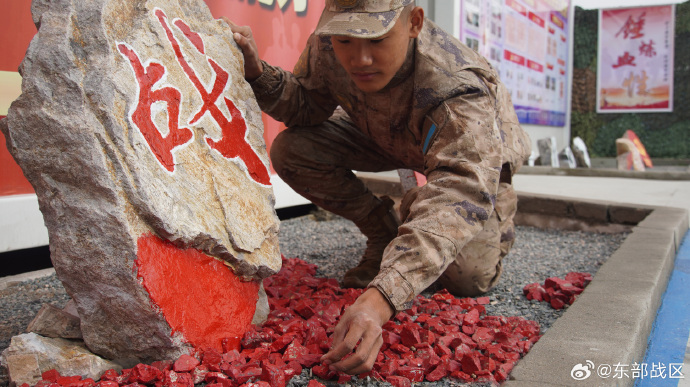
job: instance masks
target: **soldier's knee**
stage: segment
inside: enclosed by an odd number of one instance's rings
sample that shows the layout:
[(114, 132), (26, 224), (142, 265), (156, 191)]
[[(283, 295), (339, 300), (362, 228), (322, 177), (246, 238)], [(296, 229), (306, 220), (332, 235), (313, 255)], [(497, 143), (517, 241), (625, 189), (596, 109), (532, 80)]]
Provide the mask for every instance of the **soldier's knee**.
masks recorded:
[(286, 162), (288, 162), (293, 151), (293, 143), (290, 139), (291, 135), (288, 129), (279, 133), (277, 137), (273, 141), (270, 148), (270, 157), (273, 167), (279, 174)]
[(502, 264), (498, 252), (497, 253), (495, 259), (490, 259), (482, 264), (477, 264), (473, 262), (469, 262), (459, 259), (452, 263), (438, 279), (437, 283), (446, 289), (452, 294), (459, 297), (474, 297), (479, 296), (489, 291), (497, 284), (502, 272)]
[(496, 284), (500, 276), (500, 270), (488, 271), (470, 273), (466, 273), (469, 275), (445, 275), (439, 278), (439, 283), (452, 294), (459, 297), (477, 297), (491, 290)]

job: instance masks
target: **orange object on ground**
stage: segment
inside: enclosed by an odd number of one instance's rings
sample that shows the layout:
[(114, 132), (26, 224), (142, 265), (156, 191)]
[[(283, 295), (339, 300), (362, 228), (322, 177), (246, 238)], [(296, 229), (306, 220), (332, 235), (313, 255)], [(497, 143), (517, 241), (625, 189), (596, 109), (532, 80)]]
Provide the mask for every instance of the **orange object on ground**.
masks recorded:
[(638, 136), (631, 130), (626, 130), (622, 138), (626, 138), (632, 141), (635, 145), (639, 152), (643, 162), (647, 168), (652, 168), (653, 166), (651, 159), (644, 146)]

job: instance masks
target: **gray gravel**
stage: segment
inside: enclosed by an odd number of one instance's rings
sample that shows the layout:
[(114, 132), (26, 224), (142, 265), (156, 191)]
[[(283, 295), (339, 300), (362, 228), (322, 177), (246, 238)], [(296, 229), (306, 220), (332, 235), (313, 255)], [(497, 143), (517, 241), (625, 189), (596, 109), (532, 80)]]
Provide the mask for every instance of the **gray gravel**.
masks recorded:
[[(604, 234), (575, 231), (545, 230), (521, 226), (516, 229), (517, 239), (508, 256), (504, 257), (504, 271), (498, 285), (485, 295), (490, 297), (490, 305), (485, 305), (488, 315), (518, 316), (539, 322), (542, 334), (567, 310), (554, 310), (546, 302), (528, 301), (521, 292), (525, 285), (535, 282), (543, 283), (549, 277), (563, 277), (570, 271), (594, 273), (620, 245), (629, 234)], [(317, 266), (317, 276), (341, 279), (346, 270), (356, 265), (365, 248), (366, 240), (352, 222), (322, 211), (310, 215), (281, 222), (280, 244), (282, 253), (287, 257), (298, 257)], [(425, 382), (414, 385), (440, 387), (469, 385), (448, 379), (433, 383)], [(289, 386), (306, 386), (310, 376), (306, 369), (300, 376), (292, 379)], [(367, 380), (358, 381), (353, 378), (352, 386), (381, 386), (390, 384)], [(427, 297), (437, 289), (430, 289), (422, 293)], [(476, 383), (471, 387), (482, 387), (486, 384)], [(330, 386), (337, 386), (336, 382), (326, 384)]]
[(39, 310), (44, 304), (49, 303), (61, 308), (70, 300), (59, 280), (53, 275), (41, 278), (14, 285), (0, 291), (0, 352), (9, 346), (11, 337), (15, 335), (23, 333), (25, 329)]
[[(489, 315), (519, 316), (539, 322), (544, 333), (565, 310), (554, 310), (547, 303), (527, 300), (522, 293), (522, 288), (529, 283), (538, 282), (542, 284), (547, 277), (563, 277), (570, 271), (594, 273), (619, 246), (628, 234), (604, 234), (575, 231), (545, 230), (519, 226), (516, 231), (517, 239), (511, 251), (503, 262), (504, 271), (498, 285), (485, 295), (491, 299), (491, 304), (485, 306)], [(357, 264), (358, 258), (364, 251), (366, 240), (353, 223), (342, 218), (320, 211), (311, 215), (281, 222), (280, 244), (282, 253), (287, 257), (297, 257), (317, 265), (317, 276), (336, 278), (340, 279), (347, 270)], [(433, 293), (434, 289), (430, 289), (425, 295)]]
[[(603, 234), (539, 229), (528, 227), (517, 227), (518, 238), (511, 252), (504, 260), (504, 272), (498, 286), (487, 294), (492, 302), (485, 306), (489, 315), (519, 316), (538, 321), (544, 333), (565, 310), (554, 310), (545, 303), (527, 301), (522, 294), (522, 288), (529, 283), (536, 282), (542, 283), (546, 278), (554, 276), (562, 277), (570, 271), (581, 271), (595, 274), (598, 269), (623, 241), (628, 234)], [(346, 270), (356, 265), (364, 249), (366, 240), (351, 222), (321, 210), (309, 215), (281, 222), (280, 245), (285, 257), (298, 257), (318, 266), (317, 276), (341, 279)], [(0, 352), (8, 346), (12, 336), (22, 333), (43, 304), (48, 302), (62, 308), (69, 299), (60, 283), (54, 274), (48, 277), (24, 282), (0, 291)], [(309, 375), (306, 369), (300, 377), (293, 378), (290, 385), (305, 385)], [(8, 381), (4, 369), (0, 366), (0, 387), (7, 387)], [(436, 383), (425, 383), (421, 385), (451, 386), (460, 384), (447, 380)], [(376, 383), (361, 381), (356, 385), (371, 385)]]

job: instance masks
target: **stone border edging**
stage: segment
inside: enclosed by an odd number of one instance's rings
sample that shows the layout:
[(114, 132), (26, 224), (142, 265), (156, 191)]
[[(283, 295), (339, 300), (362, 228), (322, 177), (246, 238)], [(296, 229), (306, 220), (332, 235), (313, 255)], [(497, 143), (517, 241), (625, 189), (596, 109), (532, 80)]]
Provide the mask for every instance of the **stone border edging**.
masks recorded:
[(546, 166), (530, 166), (524, 165), (519, 169), (518, 174), (533, 175), (547, 175), (568, 176), (591, 177), (600, 177), (631, 178), (657, 180), (690, 180), (690, 169), (684, 172), (678, 171), (663, 171), (650, 169), (645, 171), (637, 171), (619, 170), (611, 168), (558, 168)]
[[(605, 363), (614, 368), (616, 364), (627, 365), (628, 375), (632, 362), (643, 362), (649, 335), (672, 269), (677, 250), (688, 228), (688, 210), (667, 207), (625, 206), (610, 202), (590, 202), (550, 196), (548, 199), (560, 204), (562, 208), (576, 208), (578, 203), (594, 208), (606, 207), (608, 212), (628, 214), (621, 219), (631, 220), (628, 216), (647, 211), (648, 215), (632, 228), (632, 233), (598, 271), (591, 282), (577, 300), (553, 325), (535, 345), (525, 357), (518, 362), (510, 375), (510, 380), (502, 385), (509, 387), (526, 386), (633, 386), (634, 379), (599, 378), (595, 369)], [(571, 371), (576, 364), (586, 365), (587, 359), (595, 364), (591, 376), (582, 382), (571, 378)], [(523, 200), (537, 195), (520, 195)]]
[(531, 226), (543, 229), (549, 228), (565, 230), (612, 233), (627, 232), (643, 220), (653, 211), (654, 207), (641, 205), (635, 207), (599, 200), (584, 200), (541, 194), (526, 194), (518, 192), (518, 211), (515, 217), (515, 224)]

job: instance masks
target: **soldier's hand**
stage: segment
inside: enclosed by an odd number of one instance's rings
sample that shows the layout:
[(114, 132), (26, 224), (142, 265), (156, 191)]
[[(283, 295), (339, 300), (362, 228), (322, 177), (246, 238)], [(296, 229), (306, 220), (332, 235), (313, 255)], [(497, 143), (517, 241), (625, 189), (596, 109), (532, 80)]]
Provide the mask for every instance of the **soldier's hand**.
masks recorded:
[(244, 56), (245, 78), (248, 81), (252, 81), (258, 78), (263, 72), (263, 67), (259, 56), (258, 49), (251, 30), (250, 26), (239, 26), (224, 16), (221, 16), (221, 20), (225, 21), (230, 27), (235, 41), (242, 51)]
[(333, 341), (330, 351), (321, 358), (325, 365), (329, 365), (331, 369), (355, 375), (370, 371), (373, 366), (383, 342), (382, 335), (382, 326), (393, 316), (394, 310), (382, 294), (376, 288), (368, 288), (351, 306), (346, 309), (334, 330)]

